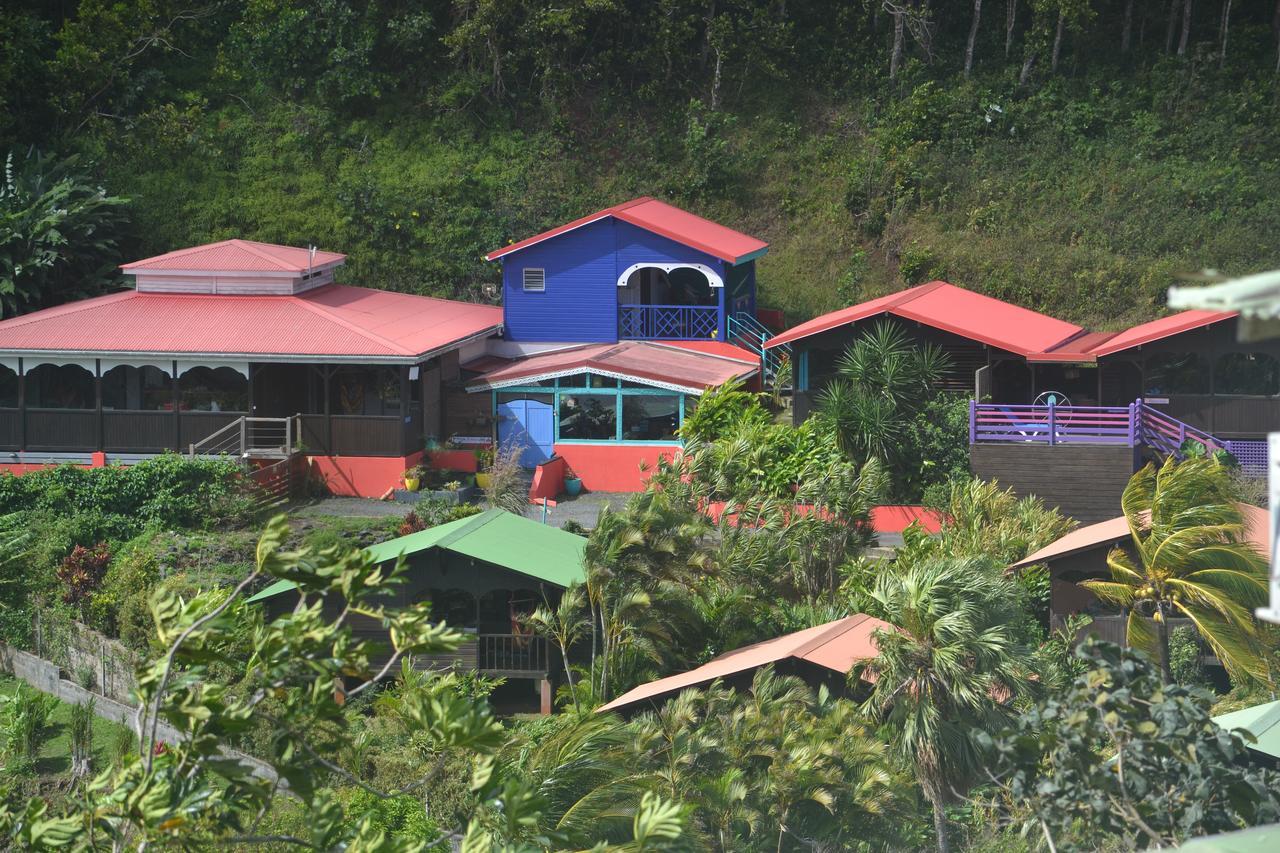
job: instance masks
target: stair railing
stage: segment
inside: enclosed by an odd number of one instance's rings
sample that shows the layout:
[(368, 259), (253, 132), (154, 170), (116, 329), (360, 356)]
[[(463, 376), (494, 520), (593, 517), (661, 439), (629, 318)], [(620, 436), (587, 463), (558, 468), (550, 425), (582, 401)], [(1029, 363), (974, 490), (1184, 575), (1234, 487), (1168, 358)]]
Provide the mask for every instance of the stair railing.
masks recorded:
[(252, 417), (242, 416), (200, 440), (189, 445), (189, 456), (233, 455), (243, 458), (253, 455), (290, 457), (294, 453), (300, 442), (301, 417), (297, 416), (277, 418)]

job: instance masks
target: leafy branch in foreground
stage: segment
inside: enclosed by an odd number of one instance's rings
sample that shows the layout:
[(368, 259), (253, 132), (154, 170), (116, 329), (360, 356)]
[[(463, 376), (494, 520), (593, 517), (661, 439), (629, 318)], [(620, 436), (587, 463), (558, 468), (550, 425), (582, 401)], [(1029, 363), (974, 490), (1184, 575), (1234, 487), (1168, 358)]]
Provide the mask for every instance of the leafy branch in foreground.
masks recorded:
[[(255, 567), (232, 591), (215, 590), (184, 599), (161, 586), (151, 599), (161, 654), (139, 668), (137, 728), (140, 752), (100, 775), (71, 797), (67, 810), (56, 816), (37, 798), (24, 807), (0, 806), (0, 830), (14, 847), (38, 850), (69, 846), (90, 851), (174, 844), (185, 847), (287, 844), (303, 849), (424, 850), (424, 843), (390, 836), (367, 810), (342, 805), (335, 786), (353, 786), (382, 799), (425, 789), (443, 770), (443, 763), (429, 763), (394, 791), (379, 791), (340, 765), (336, 757), (352, 738), (359, 714), (350, 700), (375, 690), (380, 680), (413, 654), (442, 654), (457, 650), (463, 635), (445, 625), (430, 623), (428, 602), (397, 610), (385, 605), (389, 594), (401, 580), (403, 564), (384, 571), (362, 551), (283, 549), (290, 528), (282, 516), (270, 521), (258, 544)], [(537, 820), (538, 797), (518, 783), (497, 778), (488, 759), (504, 738), (485, 703), (424, 680), (397, 695), (397, 716), (437, 751), (462, 750), (480, 759), (473, 789), (476, 804), (501, 810), (508, 827)], [(254, 617), (242, 594), (267, 576), (296, 582), (301, 596), (292, 611), (251, 629), (253, 649), (242, 680), (233, 688), (216, 680), (213, 664), (233, 659), (236, 637)], [(306, 837), (271, 835), (260, 830), (275, 798), (288, 793), (305, 813)], [(654, 802), (636, 823), (635, 849), (654, 849), (682, 812), (665, 802)], [(225, 747), (254, 727), (267, 728), (266, 772), (227, 753)], [(353, 618), (380, 623), (390, 636), (390, 646), (354, 635)], [(501, 828), (482, 830), (477, 823), (467, 835), (470, 845), (502, 844), (510, 837)], [(179, 733), (171, 742), (162, 741), (162, 722)]]

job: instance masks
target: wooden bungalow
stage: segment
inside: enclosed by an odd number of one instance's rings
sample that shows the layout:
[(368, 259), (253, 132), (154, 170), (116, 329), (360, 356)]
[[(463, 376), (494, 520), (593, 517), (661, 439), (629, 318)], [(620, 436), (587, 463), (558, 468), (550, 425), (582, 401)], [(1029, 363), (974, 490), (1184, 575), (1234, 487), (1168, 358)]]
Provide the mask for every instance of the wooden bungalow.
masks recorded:
[[(1010, 567), (1015, 570), (1039, 564), (1047, 565), (1050, 573), (1050, 628), (1056, 630), (1065, 627), (1068, 616), (1087, 614), (1093, 621), (1083, 632), (1120, 645), (1126, 644), (1126, 616), (1113, 606), (1102, 602), (1078, 583), (1090, 579), (1110, 579), (1111, 574), (1106, 562), (1108, 553), (1117, 546), (1131, 551), (1131, 535), (1127, 519), (1121, 515), (1076, 529)], [(1270, 556), (1268, 511), (1248, 504), (1238, 504), (1246, 520), (1248, 538), (1264, 556)], [(1171, 627), (1190, 626), (1190, 619), (1170, 619)]]
[[(426, 600), (431, 602), (433, 619), (463, 630), (469, 639), (453, 654), (416, 658), (414, 664), (425, 669), (457, 667), (516, 682), (532, 682), (543, 714), (551, 711), (552, 684), (563, 670), (558, 652), (524, 626), (521, 620), (543, 603), (554, 607), (566, 587), (585, 580), (582, 558), (585, 538), (496, 508), (479, 514), (384, 542), (366, 549), (377, 563), (393, 563), (402, 556), (408, 562), (407, 582), (399, 586), (388, 606), (407, 606)], [(292, 608), (298, 602), (294, 583), (281, 580), (248, 599), (263, 603), (274, 615)], [(378, 622), (358, 617), (352, 624), (357, 634), (382, 640), (387, 634)], [(342, 602), (331, 602), (332, 613), (336, 615)]]
[(864, 614), (856, 614), (728, 652), (695, 669), (640, 685), (599, 708), (597, 712), (617, 712), (627, 716), (657, 707), (684, 690), (705, 687), (718, 680), (735, 689), (749, 688), (756, 671), (765, 666), (773, 666), (778, 673), (798, 676), (813, 686), (825, 684), (839, 695), (848, 691), (848, 677), (858, 665), (876, 657), (879, 653), (874, 636), (876, 630), (894, 630), (890, 624)]
[(442, 384), (459, 376), (459, 353), (502, 330), (500, 308), (335, 284), (333, 271), (346, 260), (343, 254), (233, 240), (173, 252), (123, 266), (136, 281), (135, 289), (31, 313), (0, 322), (0, 468), (17, 471), (39, 464), (126, 462), (165, 451), (277, 456), (301, 452), (334, 493), (381, 495), (421, 456), (425, 439), (442, 437)]
[(795, 416), (806, 418), (818, 395), (835, 374), (838, 358), (860, 333), (889, 318), (920, 342), (935, 344), (950, 357), (951, 367), (939, 388), (970, 396), (971, 466), (979, 477), (999, 480), (1022, 494), (1035, 494), (1083, 522), (1109, 518), (1129, 477), (1144, 460), (1176, 453), (1187, 439), (1232, 452), (1246, 468), (1260, 473), (1266, 468), (1265, 434), (1280, 428), (1280, 341), (1238, 342), (1235, 312), (1189, 310), (1118, 332), (1097, 332), (943, 282), (932, 282), (817, 317), (767, 341), (765, 348), (793, 347), (796, 365)]

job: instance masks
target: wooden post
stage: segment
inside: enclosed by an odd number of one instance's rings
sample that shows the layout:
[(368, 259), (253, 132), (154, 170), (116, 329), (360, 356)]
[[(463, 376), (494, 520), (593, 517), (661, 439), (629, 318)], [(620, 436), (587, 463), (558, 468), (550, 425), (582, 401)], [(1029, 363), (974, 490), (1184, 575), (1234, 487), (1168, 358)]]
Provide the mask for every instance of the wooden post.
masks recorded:
[(26, 409), (25, 378), (24, 359), (18, 358), (18, 381), (19, 431), (19, 451), (25, 451), (27, 446), (26, 439)]
[(552, 712), (552, 702), (551, 683), (549, 678), (544, 678), (539, 681), (538, 685), (540, 698), (540, 714), (549, 716)]
[(969, 443), (971, 446), (975, 443), (976, 433), (976, 408), (977, 402), (972, 399), (969, 402)]
[(1053, 400), (1050, 399), (1048, 410), (1049, 444), (1052, 446), (1056, 444), (1056, 406)]

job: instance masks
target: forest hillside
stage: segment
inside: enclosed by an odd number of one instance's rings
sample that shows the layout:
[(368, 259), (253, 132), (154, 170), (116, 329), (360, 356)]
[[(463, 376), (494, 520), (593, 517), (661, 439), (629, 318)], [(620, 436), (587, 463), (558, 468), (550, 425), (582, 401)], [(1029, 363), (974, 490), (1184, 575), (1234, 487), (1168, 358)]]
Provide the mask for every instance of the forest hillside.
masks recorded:
[[(513, 239), (633, 196), (652, 194), (765, 239), (773, 246), (759, 266), (762, 302), (797, 319), (935, 277), (1104, 329), (1155, 315), (1176, 275), (1208, 267), (1238, 274), (1280, 265), (1279, 4), (1270, 0), (748, 0), (373, 0), (369, 2), (261, 0), (64, 0), (58, 3), (8, 3), (0, 28), (0, 152), (10, 152), (8, 178), (66, 160), (111, 196), (127, 198), (102, 263), (234, 236), (345, 251), (347, 282), (472, 299), (492, 298), (499, 271), (480, 256)], [(105, 285), (51, 280), (41, 305)], [(5, 254), (20, 241), (11, 226)]]

